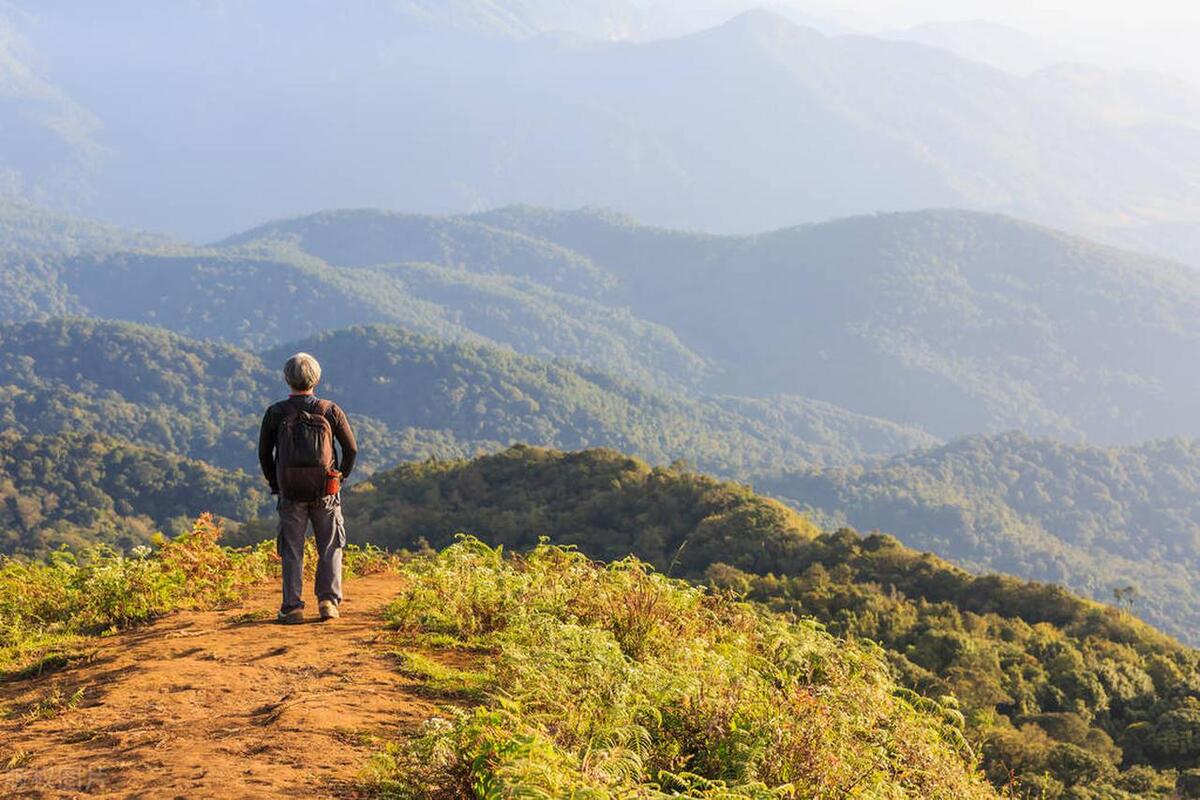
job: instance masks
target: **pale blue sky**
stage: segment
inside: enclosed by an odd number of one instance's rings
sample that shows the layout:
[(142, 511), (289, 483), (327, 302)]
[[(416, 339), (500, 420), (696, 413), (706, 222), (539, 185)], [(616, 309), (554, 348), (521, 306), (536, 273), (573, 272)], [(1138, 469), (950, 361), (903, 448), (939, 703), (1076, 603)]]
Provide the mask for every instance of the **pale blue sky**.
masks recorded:
[(1005, 24), (1061, 43), (1069, 50), (1078, 50), (1090, 60), (1103, 61), (1106, 65), (1129, 67), (1139, 66), (1173, 72), (1200, 81), (1200, 2), (1179, 0), (1058, 0), (1046, 2), (1013, 2), (1005, 0), (856, 0), (847, 3), (836, 0), (783, 0), (788, 4), (867, 30), (884, 30), (931, 21), (958, 20), (984, 20)]
[(1012, 27), (1060, 46), (1066, 60), (1080, 60), (1115, 68), (1144, 68), (1176, 74), (1200, 85), (1200, 0), (1141, 0), (1135, 3), (1124, 0), (1048, 0), (1044, 2), (1019, 2), (1004, 0), (634, 0), (642, 5), (663, 9), (676, 18), (688, 18), (696, 27), (706, 27), (751, 6), (789, 6), (811, 17), (823, 19), (863, 33), (888, 33), (925, 22), (964, 21), (989, 21)]

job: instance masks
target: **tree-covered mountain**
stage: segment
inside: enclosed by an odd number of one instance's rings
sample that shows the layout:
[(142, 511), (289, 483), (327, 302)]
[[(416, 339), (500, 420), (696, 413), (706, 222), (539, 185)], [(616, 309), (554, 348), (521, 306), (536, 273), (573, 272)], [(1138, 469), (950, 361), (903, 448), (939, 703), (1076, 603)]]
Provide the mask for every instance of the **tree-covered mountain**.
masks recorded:
[(7, 256), (23, 257), (54, 254), (71, 256), (87, 253), (161, 249), (172, 247), (172, 240), (164, 236), (128, 230), (115, 225), (73, 215), (51, 211), (43, 206), (20, 200), (10, 195), (0, 195), (0, 251)]
[(234, 469), (253, 465), (254, 428), (274, 386), (274, 374), (254, 354), (226, 345), (193, 340), (159, 329), (126, 323), (76, 319), (30, 323), (13, 323), (0, 326), (0, 375), (4, 386), (0, 394), (0, 417), (4, 427), (30, 435), (85, 431), (124, 439), (156, 449)]
[(1182, 365), (1200, 357), (1200, 278), (1180, 265), (1116, 250), (1003, 217), (948, 211), (857, 218), (746, 237), (723, 237), (642, 227), (624, 217), (601, 212), (555, 212), (519, 207), (468, 217), (436, 218), (371, 211), (332, 212), (270, 224), (232, 238), (222, 248), (86, 252), (73, 256), (12, 254), (5, 271), (22, 290), (0, 300), (0, 312), (10, 320), (69, 313), (128, 319), (257, 348), (357, 323), (392, 323), (441, 338), (499, 344), (538, 356), (572, 358), (645, 384), (673, 387), (702, 385), (713, 391), (749, 396), (796, 394), (927, 429), (942, 437), (1019, 428), (1031, 433), (1124, 443), (1200, 431), (1192, 410), (1200, 401), (1200, 385)]
[[(560, 212), (518, 206), (468, 217), (469, 221), (514, 232), (565, 248), (605, 278), (590, 298), (668, 327), (686, 348), (713, 365), (707, 387), (740, 395), (795, 394), (822, 399), (858, 412), (921, 426), (942, 437), (1019, 428), (1033, 434), (1129, 443), (1172, 435), (1200, 435), (1200, 377), (1186, 366), (1200, 361), (1200, 276), (1184, 266), (1103, 246), (1005, 217), (956, 211), (934, 211), (861, 217), (743, 237), (725, 237), (645, 227), (621, 215), (598, 211)], [(265, 241), (284, 236), (325, 256), (344, 250), (361, 259), (393, 260), (418, 253), (429, 258), (437, 236), (456, 227), (449, 221), (420, 225), (410, 217), (366, 212), (359, 216), (325, 215), (266, 226), (255, 234)], [(370, 226), (369, 240), (358, 232)]]
[[(515, 549), (531, 547), (542, 535), (604, 560), (634, 553), (664, 571), (742, 593), (782, 611), (814, 616), (838, 635), (880, 641), (901, 684), (928, 698), (958, 697), (968, 740), (981, 748), (988, 774), (1001, 787), (1015, 777), (1021, 791), (1076, 798), (1170, 797), (1175, 769), (1200, 767), (1200, 654), (1149, 628), (1126, 612), (1076, 597), (1059, 587), (992, 575), (974, 576), (929, 554), (920, 554), (887, 535), (860, 536), (849, 530), (823, 534), (802, 516), (744, 487), (679, 469), (657, 468), (612, 451), (564, 453), (521, 447), (471, 461), (429, 461), (379, 473), (352, 491), (345, 504), (350, 539), (395, 547), (444, 546), (460, 531)], [(252, 539), (262, 533), (262, 523), (247, 526), (242, 535)]]
[(266, 224), (211, 248), (158, 248), (42, 255), (11, 254), (3, 271), (20, 290), (0, 297), (0, 316), (13, 320), (72, 314), (134, 320), (259, 349), (336, 328), (375, 323), (395, 324), (439, 338), (505, 346), (538, 357), (573, 359), (644, 385), (746, 396), (797, 395), (928, 430), (941, 438), (1018, 428), (1034, 434), (1121, 444), (1174, 435), (1199, 435), (1200, 377), (1182, 366), (1200, 358), (1200, 275), (1178, 264), (1113, 249), (1004, 217), (956, 211), (935, 211), (853, 218), (742, 238), (647, 228), (619, 215), (597, 211), (563, 212), (515, 207), (467, 217), (429, 217), (374, 211), (331, 212)]
[(615, 284), (615, 277), (582, 255), (547, 240), (466, 217), (444, 217), (370, 209), (350, 209), (329, 211), (270, 222), (222, 240), (218, 247), (251, 249), (274, 245), (294, 248), (336, 267), (366, 267), (384, 264), (426, 263), (461, 269), (469, 272), (523, 278), (570, 293), (598, 297)]
[(437, 337), (502, 344), (533, 355), (576, 358), (641, 380), (666, 385), (692, 384), (707, 366), (666, 328), (637, 318), (629, 312), (508, 275), (474, 273), (458, 268), (415, 263), (337, 269), (290, 249), (261, 249), (256, 253), (176, 247), (168, 249), (59, 255), (11, 255), (3, 271), (19, 291), (0, 297), (0, 319), (23, 320), (68, 314), (127, 320), (162, 326), (194, 338), (216, 339), (251, 348), (267, 347), (330, 329), (370, 323), (399, 324)]
[(659, 391), (565, 362), (548, 362), (490, 347), (438, 341), (395, 328), (379, 326), (327, 333), (265, 353), (268, 363), (281, 362), (296, 349), (314, 353), (331, 365), (326, 395), (394, 429), (446, 429), (461, 441), (491, 449), (513, 442), (574, 442), (566, 447), (617, 446), (661, 463), (683, 458), (726, 474), (747, 474), (755, 464), (784, 462), (835, 463), (868, 453), (895, 452), (931, 437), (918, 430), (848, 413), (827, 404), (795, 397), (754, 400), (725, 396), (692, 398)]
[(80, 313), (84, 310), (68, 287), (59, 278), (59, 265), (63, 260), (89, 253), (111, 253), (120, 251), (162, 249), (171, 245), (164, 237), (133, 233), (111, 225), (51, 211), (0, 194), (0, 320), (36, 318), (55, 314)]
[(1128, 598), (1137, 615), (1190, 642), (1200, 642), (1200, 596), (1194, 576), (1200, 567), (1200, 441), (1171, 439), (1118, 449), (1066, 444), (1014, 434), (975, 437), (861, 466), (756, 477), (755, 486), (812, 511), (828, 525), (848, 524), (864, 530), (881, 529), (896, 534), (911, 546), (927, 549), (975, 569), (996, 570), (1064, 584), (1103, 600), (1132, 585), (1137, 593)]
[(51, 435), (28, 434), (11, 427), (0, 431), (0, 554), (41, 555), (64, 544), (79, 549), (103, 542), (122, 550), (149, 543), (155, 532), (174, 533), (188, 529), (196, 507), (235, 520), (250, 519), (263, 511), (268, 496), (263, 486), (245, 473), (222, 470), (196, 460), (130, 444), (107, 436), (81, 432), (68, 432)]
[(662, 464), (680, 458), (734, 476), (780, 464), (846, 463), (869, 454), (893, 453), (933, 443), (925, 433), (802, 399), (750, 400), (729, 397), (693, 398), (675, 396), (564, 362), (548, 362), (493, 347), (438, 340), (393, 327), (373, 326), (321, 334), (259, 355), (224, 344), (189, 339), (163, 330), (129, 323), (70, 319), (0, 325), (0, 425), (35, 434), (87, 429), (231, 468), (252, 471), (257, 430), (264, 408), (286, 391), (277, 370), (291, 353), (303, 348), (326, 364), (322, 395), (341, 403), (361, 431), (364, 465), (368, 470), (411, 458), (462, 456), (522, 441), (563, 447), (618, 446)]

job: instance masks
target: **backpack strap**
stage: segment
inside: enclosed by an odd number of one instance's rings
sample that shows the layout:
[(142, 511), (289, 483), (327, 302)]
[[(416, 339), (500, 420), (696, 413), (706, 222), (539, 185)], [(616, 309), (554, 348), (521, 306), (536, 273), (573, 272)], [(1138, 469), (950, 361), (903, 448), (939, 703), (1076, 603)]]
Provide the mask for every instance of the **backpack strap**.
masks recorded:
[(336, 470), (340, 470), (340, 456), (334, 424), (334, 420), (329, 417), (335, 405), (332, 401), (321, 399), (317, 399), (317, 410), (320, 415), (325, 418), (329, 426), (331, 437), (330, 446), (333, 460), (332, 469)]

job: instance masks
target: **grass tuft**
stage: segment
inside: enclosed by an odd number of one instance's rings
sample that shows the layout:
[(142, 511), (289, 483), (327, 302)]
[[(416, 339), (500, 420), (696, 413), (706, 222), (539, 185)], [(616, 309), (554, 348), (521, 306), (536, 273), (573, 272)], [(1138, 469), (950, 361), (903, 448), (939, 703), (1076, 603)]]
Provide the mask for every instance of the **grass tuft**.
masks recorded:
[(40, 697), (23, 706), (7, 709), (5, 716), (12, 718), (18, 718), (26, 722), (32, 722), (55, 717), (69, 710), (76, 708), (85, 695), (86, 691), (84, 687), (79, 687), (69, 694), (65, 694), (62, 685), (54, 685)]
[(399, 672), (407, 677), (420, 681), (424, 689), (437, 695), (460, 700), (481, 701), (486, 698), (485, 689), (489, 687), (492, 678), (486, 671), (466, 670), (451, 666), (420, 652), (401, 650), (396, 653), (400, 661)]

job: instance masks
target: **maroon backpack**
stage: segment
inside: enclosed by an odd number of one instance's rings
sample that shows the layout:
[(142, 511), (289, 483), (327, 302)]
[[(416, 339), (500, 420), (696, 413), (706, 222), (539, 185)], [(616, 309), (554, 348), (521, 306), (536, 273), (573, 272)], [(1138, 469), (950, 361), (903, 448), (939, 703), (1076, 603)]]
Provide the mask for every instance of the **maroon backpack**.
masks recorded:
[(285, 499), (304, 502), (318, 500), (325, 496), (326, 477), (335, 467), (334, 437), (332, 427), (326, 415), (333, 405), (328, 401), (317, 400), (315, 412), (291, 402), (282, 403), (283, 417), (279, 424), (276, 441), (276, 474), (281, 496)]

